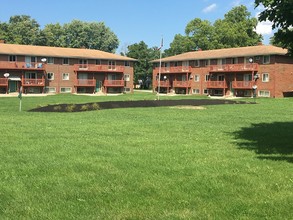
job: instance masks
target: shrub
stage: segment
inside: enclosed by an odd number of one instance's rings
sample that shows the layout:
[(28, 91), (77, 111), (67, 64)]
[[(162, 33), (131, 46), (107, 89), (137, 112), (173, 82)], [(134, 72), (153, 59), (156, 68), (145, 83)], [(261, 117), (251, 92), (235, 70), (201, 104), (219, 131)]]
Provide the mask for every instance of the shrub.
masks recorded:
[(99, 104), (95, 103), (94, 102), (91, 106), (93, 110), (99, 110), (100, 108)]
[(55, 111), (60, 111), (62, 109), (60, 105), (56, 105), (58, 106), (54, 106), (53, 109)]
[(80, 109), (82, 111), (88, 111), (90, 109), (90, 105), (86, 104), (87, 105), (82, 105)]
[(67, 112), (73, 112), (75, 109), (76, 105), (72, 104), (71, 105), (67, 105), (65, 109)]

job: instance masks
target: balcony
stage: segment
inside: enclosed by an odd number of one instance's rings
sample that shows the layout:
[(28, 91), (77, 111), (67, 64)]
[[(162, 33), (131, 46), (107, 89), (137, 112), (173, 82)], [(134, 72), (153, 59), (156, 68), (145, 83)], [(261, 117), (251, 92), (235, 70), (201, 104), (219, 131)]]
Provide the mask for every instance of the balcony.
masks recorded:
[(74, 67), (74, 71), (91, 72), (119, 72), (123, 73), (124, 71), (124, 66), (118, 66), (104, 65), (86, 64), (75, 64)]
[(96, 85), (96, 80), (94, 79), (77, 79), (75, 85), (77, 87), (95, 87)]
[(254, 85), (254, 81), (236, 81), (232, 82), (232, 87), (235, 89), (252, 89), (253, 85)]
[(42, 63), (33, 62), (29, 63), (25, 62), (12, 62), (0, 61), (0, 69), (11, 70), (24, 70), (22, 69), (29, 70), (45, 70), (45, 65)]
[(173, 80), (173, 85), (174, 89), (176, 87), (183, 87), (181, 88), (191, 87), (191, 83), (188, 81), (179, 81), (175, 80), (174, 82)]
[(212, 88), (216, 89), (219, 88), (224, 88), (222, 89), (227, 88), (228, 88), (226, 81), (208, 81), (207, 84), (207, 88)]
[(4, 87), (3, 86), (5, 87), (8, 86), (8, 79), (6, 78), (0, 78), (0, 86)]
[(22, 86), (27, 87), (44, 87), (45, 85), (45, 80), (43, 76), (41, 79), (32, 79), (22, 78)]
[(241, 64), (234, 64), (216, 65), (210, 65), (209, 67), (209, 71), (212, 72), (241, 72), (254, 71), (258, 71), (258, 64), (256, 63), (248, 63), (244, 64), (245, 63)]
[[(169, 81), (160, 81), (160, 87), (170, 87), (171, 86)], [(158, 87), (158, 83), (159, 85), (158, 81), (155, 81), (155, 87)]]
[(107, 87), (124, 87), (124, 80), (105, 80), (104, 82), (104, 86)]
[[(161, 73), (184, 73), (191, 72), (191, 67), (189, 66), (177, 66), (175, 67), (161, 67)], [(157, 68), (155, 69), (158, 74), (159, 72), (159, 67), (155, 67)]]

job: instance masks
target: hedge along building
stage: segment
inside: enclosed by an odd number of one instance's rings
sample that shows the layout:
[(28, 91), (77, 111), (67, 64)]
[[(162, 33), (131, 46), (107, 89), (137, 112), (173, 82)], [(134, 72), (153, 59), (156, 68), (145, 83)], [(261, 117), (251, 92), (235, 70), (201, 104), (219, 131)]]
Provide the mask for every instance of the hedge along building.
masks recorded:
[(186, 53), (161, 59), (161, 68), (159, 68), (160, 60), (154, 60), (153, 75), (153, 91), (158, 91), (159, 87), (161, 93), (192, 94), (197, 94), (201, 95), (205, 94), (213, 96), (227, 96), (250, 97), (255, 94), (260, 97), (282, 97), (293, 92), (293, 58), (287, 55), (287, 50), (278, 47), (267, 45), (254, 46), (235, 48), (211, 50), (204, 51), (200, 50)]
[(122, 56), (97, 50), (88, 49), (66, 48), (40, 46), (9, 44), (5, 44), (3, 41), (0, 45), (0, 93), (8, 93), (17, 92), (22, 85), (24, 93), (100, 93), (104, 94), (109, 93), (133, 92), (133, 66), (135, 59)]

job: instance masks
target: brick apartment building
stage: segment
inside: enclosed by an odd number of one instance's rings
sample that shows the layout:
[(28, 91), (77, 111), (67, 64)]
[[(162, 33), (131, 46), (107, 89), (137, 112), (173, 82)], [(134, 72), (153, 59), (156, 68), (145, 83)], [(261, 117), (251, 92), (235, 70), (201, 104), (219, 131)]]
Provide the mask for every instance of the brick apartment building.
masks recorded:
[(24, 45), (8, 44), (1, 42), (0, 45), (0, 93), (9, 93), (18, 92), (22, 85), (23, 93), (99, 93), (103, 94), (112, 93), (133, 92), (133, 66), (135, 59), (122, 56), (97, 50), (52, 47)]
[(259, 97), (282, 97), (293, 94), (293, 58), (287, 55), (287, 50), (277, 47), (269, 45), (260, 45), (256, 46), (202, 51), (202, 50), (182, 54), (161, 59), (161, 69), (159, 65), (160, 60), (154, 60), (153, 77), (153, 91), (158, 91), (159, 87), (161, 93), (192, 94), (218, 96), (226, 96), (249, 97), (256, 95)]

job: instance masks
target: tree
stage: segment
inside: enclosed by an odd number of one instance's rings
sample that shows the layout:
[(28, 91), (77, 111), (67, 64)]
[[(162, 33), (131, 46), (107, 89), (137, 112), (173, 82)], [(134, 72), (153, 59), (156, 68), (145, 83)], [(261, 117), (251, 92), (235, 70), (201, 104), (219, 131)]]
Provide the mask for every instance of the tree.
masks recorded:
[(9, 21), (7, 25), (6, 42), (9, 43), (32, 45), (36, 44), (38, 38), (40, 33), (40, 26), (35, 19), (31, 19), (31, 17), (26, 15), (18, 15), (16, 16), (12, 16)]
[(185, 36), (180, 35), (176, 35), (173, 41), (170, 45), (170, 49), (166, 50), (166, 54), (170, 55), (174, 55), (180, 53), (187, 52), (199, 48), (206, 50), (224, 48), (239, 47), (255, 45), (262, 39), (262, 36), (256, 33), (255, 30), (257, 23), (257, 19), (249, 17), (252, 16), (244, 5), (232, 8), (229, 12), (225, 14), (224, 19), (219, 19), (214, 22), (214, 24), (206, 20), (202, 20), (199, 18), (194, 19), (188, 23), (185, 29)]
[(151, 79), (152, 75), (152, 65), (149, 61), (159, 58), (159, 50), (156, 48), (149, 48), (147, 44), (143, 41), (138, 42), (140, 43), (136, 43), (128, 46), (128, 52), (125, 54), (128, 56), (137, 59), (137, 62), (135, 62), (134, 67), (134, 82), (138, 82), (138, 79), (142, 79), (144, 81), (148, 80), (147, 79), (147, 78)]
[(48, 24), (43, 28), (45, 29), (41, 30), (39, 39), (38, 40), (38, 45), (48, 46), (59, 47), (64, 47), (66, 46), (65, 39), (65, 33), (63, 27), (58, 23), (54, 24)]
[(266, 8), (260, 13), (259, 18), (260, 21), (264, 21), (268, 20), (272, 22), (273, 22), (273, 24), (272, 28), (274, 29), (278, 29), (278, 30), (274, 35), (274, 42), (278, 44), (280, 42), (283, 48), (288, 48), (290, 54), (292, 55), (293, 53), (293, 18), (292, 14), (293, 8), (293, 1), (291, 0), (255, 0), (255, 7), (257, 7), (261, 5), (261, 4)]
[(81, 48), (83, 47), (93, 49), (97, 49), (102, 50), (106, 52), (115, 52), (119, 45), (119, 41), (116, 35), (102, 22), (94, 22), (88, 23), (77, 20), (73, 20), (72, 22), (64, 25), (65, 43), (67, 47), (77, 48)]

